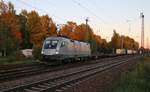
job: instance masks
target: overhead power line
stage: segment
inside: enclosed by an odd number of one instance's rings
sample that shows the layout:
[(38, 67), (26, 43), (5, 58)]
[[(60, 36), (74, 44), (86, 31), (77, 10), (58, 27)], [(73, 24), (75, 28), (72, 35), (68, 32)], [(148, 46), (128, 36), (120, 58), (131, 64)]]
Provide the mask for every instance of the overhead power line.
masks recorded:
[(107, 24), (109, 23), (105, 21), (100, 17), (96, 15), (96, 14), (86, 7), (81, 4), (81, 3), (76, 0), (72, 0), (73, 2), (82, 8), (90, 14), (98, 19), (106, 25), (112, 29), (115, 29), (111, 26), (109, 25), (111, 24)]
[[(18, 0), (19, 2), (27, 6), (35, 9), (39, 11), (44, 13), (49, 14), (48, 12), (42, 9), (36, 7), (23, 1), (24, 0)], [(55, 17), (59, 19), (59, 20), (63, 20), (63, 21), (65, 20), (61, 18), (53, 14), (49, 16), (53, 17), (54, 16)]]

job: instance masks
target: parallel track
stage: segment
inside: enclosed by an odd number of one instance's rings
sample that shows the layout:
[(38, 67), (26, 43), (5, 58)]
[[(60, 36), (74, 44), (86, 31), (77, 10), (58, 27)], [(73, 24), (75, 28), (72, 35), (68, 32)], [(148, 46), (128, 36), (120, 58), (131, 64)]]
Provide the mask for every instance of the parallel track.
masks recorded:
[(34, 72), (39, 71), (45, 69), (46, 69), (45, 65), (38, 64), (34, 64), (32, 65), (28, 65), (17, 67), (13, 67), (12, 69), (12, 67), (9, 69), (6, 68), (5, 70), (3, 69), (0, 70), (0, 81), (4, 81), (8, 79), (10, 80), (11, 79), (17, 78), (23, 76), (31, 74), (34, 74)]
[[(8, 89), (1, 91), (2, 92), (56, 92), (56, 90), (66, 85), (72, 84), (78, 81), (93, 75), (97, 73), (99, 73), (106, 70), (111, 69), (117, 66), (121, 66), (120, 65), (137, 58), (140, 56), (134, 56), (127, 59), (128, 58), (125, 58), (120, 59), (110, 62), (106, 62), (102, 64), (94, 64), (81, 67), (77, 68), (73, 70), (64, 71), (65, 72), (61, 71), (64, 73), (59, 72), (58, 73), (57, 75), (55, 72), (55, 76), (52, 77), (52, 76), (48, 79), (39, 80), (39, 81), (33, 83), (22, 85)], [(59, 74), (61, 73), (61, 75)]]
[[(85, 63), (78, 65), (77, 63), (75, 64), (68, 66), (70, 65), (66, 65), (66, 68), (64, 67), (60, 68), (62, 67), (53, 67), (41, 64), (36, 64), (27, 66), (23, 66), (9, 69), (6, 68), (6, 70), (2, 69), (1, 71), (0, 69), (0, 82), (8, 81), (13, 79), (17, 79), (23, 77), (30, 76), (43, 73), (54, 71), (58, 71), (57, 70), (69, 68), (80, 66), (88, 64), (89, 63)], [(118, 57), (103, 59), (102, 58), (101, 62), (105, 61), (116, 60), (122, 57), (122, 58), (126, 58), (128, 56), (118, 56)], [(99, 63), (99, 60), (96, 61), (98, 62), (94, 61), (92, 62), (91, 60), (90, 64)]]
[(27, 64), (14, 64), (10, 65), (12, 64), (8, 65), (0, 65), (0, 71), (5, 70), (9, 70), (23, 67), (27, 67), (40, 65), (42, 63), (34, 62), (33, 63)]

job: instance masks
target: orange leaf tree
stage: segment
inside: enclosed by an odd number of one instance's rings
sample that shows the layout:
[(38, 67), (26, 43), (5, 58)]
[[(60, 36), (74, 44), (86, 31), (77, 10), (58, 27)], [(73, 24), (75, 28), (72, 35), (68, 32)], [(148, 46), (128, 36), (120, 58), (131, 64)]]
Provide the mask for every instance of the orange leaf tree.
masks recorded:
[[(45, 37), (48, 37), (48, 36), (54, 36), (54, 35), (57, 35), (56, 26), (55, 23), (53, 21), (48, 15), (45, 15), (40, 17), (42, 19), (40, 21), (42, 26), (41, 27), (42, 27), (42, 32), (44, 32), (45, 33), (45, 35), (43, 35), (44, 37), (43, 38)], [(46, 36), (45, 36), (46, 35)]]
[(29, 14), (28, 12), (28, 19), (27, 17), (28, 21), (27, 19), (28, 30), (30, 34), (30, 42), (35, 46), (41, 46), (42, 44), (42, 40), (43, 42), (44, 37), (46, 34), (46, 32), (44, 31), (42, 31), (42, 26), (41, 22), (40, 17), (37, 12), (33, 11), (32, 10)]
[(8, 54), (12, 51), (10, 50), (15, 50), (21, 47), (20, 46), (20, 45), (22, 41), (22, 35), (20, 31), (20, 26), (18, 17), (14, 14), (16, 13), (8, 12), (6, 13), (4, 13), (0, 15), (0, 17), (1, 27), (2, 27), (0, 31), (1, 31), (1, 36), (2, 34), (1, 38), (1, 42), (3, 43), (1, 43), (3, 46), (3, 52), (6, 52)]
[(74, 35), (75, 37), (74, 31), (77, 26), (77, 24), (75, 22), (69, 21), (68, 20), (67, 24), (62, 25), (62, 27), (58, 34), (59, 35), (60, 35), (73, 39), (75, 39)]

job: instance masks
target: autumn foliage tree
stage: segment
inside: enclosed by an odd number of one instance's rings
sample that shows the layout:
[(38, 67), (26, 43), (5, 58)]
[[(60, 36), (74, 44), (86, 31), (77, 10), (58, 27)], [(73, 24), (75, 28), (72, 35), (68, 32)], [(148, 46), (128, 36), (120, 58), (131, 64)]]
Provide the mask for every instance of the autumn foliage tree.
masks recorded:
[(51, 18), (47, 15), (43, 15), (45, 16), (41, 16), (40, 19), (41, 24), (42, 32), (45, 32), (45, 35), (43, 35), (44, 37), (45, 38), (49, 36), (56, 36), (57, 34), (57, 30), (56, 32), (57, 29), (55, 24)]
[(121, 47), (121, 41), (120, 36), (116, 31), (115, 29), (113, 32), (113, 35), (111, 39), (111, 44), (112, 48), (116, 48), (114, 49), (119, 48)]
[(43, 42), (46, 37), (51, 36), (57, 35), (55, 23), (53, 22), (51, 18), (50, 19), (48, 15), (41, 16), (40, 17), (36, 11), (30, 11), (32, 12), (28, 13), (27, 19), (28, 30), (30, 34), (30, 42), (35, 46), (41, 47), (41, 46)]
[(8, 30), (12, 33), (10, 34), (16, 39), (14, 39), (19, 45), (22, 41), (22, 36), (20, 30), (20, 25), (18, 17), (13, 13), (12, 12), (8, 12), (6, 13), (5, 13), (1, 15), (2, 17), (2, 22), (7, 25)]
[(138, 41), (137, 43), (134, 39), (133, 39), (127, 36), (122, 35), (121, 37), (115, 30), (111, 39), (111, 42), (110, 43), (112, 48), (116, 49), (121, 48), (128, 49), (132, 49), (133, 51), (133, 49), (137, 50), (139, 47)]
[(0, 24), (1, 28), (0, 31), (1, 35), (0, 40), (1, 38), (0, 42), (1, 40), (0, 44), (1, 42), (1, 49), (3, 53), (4, 55), (4, 53), (9, 54), (7, 53), (13, 50), (21, 48), (20, 47), (20, 45), (22, 41), (22, 35), (20, 31), (20, 27), (19, 20), (17, 16), (14, 11), (15, 11), (13, 6), (10, 2), (8, 5), (8, 11), (1, 14), (0, 17)]
[(75, 38), (74, 30), (76, 29), (77, 25), (75, 22), (69, 21), (68, 20), (67, 24), (62, 25), (61, 29), (58, 33), (58, 35), (64, 36), (72, 39), (76, 39)]
[(93, 30), (89, 27), (91, 26), (84, 24), (80, 24), (82, 25), (78, 25), (74, 32), (75, 36), (75, 39), (84, 41), (89, 42), (90, 42), (91, 39), (93, 39)]
[(40, 21), (41, 21), (40, 17), (36, 11), (30, 11), (32, 12), (28, 13), (28, 21), (27, 19), (28, 30), (30, 34), (30, 43), (31, 41), (32, 45), (39, 46), (41, 45), (43, 40), (44, 40), (44, 35), (46, 35), (46, 32), (44, 31), (42, 31), (42, 25)]
[(96, 51), (97, 49), (98, 53), (107, 53), (108, 51), (107, 52), (108, 48), (107, 46), (107, 42), (104, 38), (103, 40), (99, 35), (94, 35), (95, 40), (96, 40), (97, 47)]
[(20, 24), (21, 29), (20, 30), (22, 34), (22, 38), (21, 49), (24, 49), (31, 48), (32, 44), (31, 46), (30, 40), (30, 36), (27, 25), (27, 11), (26, 10), (22, 10), (20, 14), (18, 16)]

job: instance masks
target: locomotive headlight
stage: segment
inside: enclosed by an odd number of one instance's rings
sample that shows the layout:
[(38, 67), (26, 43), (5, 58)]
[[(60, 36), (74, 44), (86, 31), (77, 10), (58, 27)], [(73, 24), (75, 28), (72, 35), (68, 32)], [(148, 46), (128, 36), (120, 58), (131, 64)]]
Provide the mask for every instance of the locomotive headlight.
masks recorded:
[(55, 54), (58, 54), (60, 52), (56, 51)]
[(56, 48), (55, 54), (59, 54), (59, 50), (57, 49)]
[(44, 51), (42, 49), (41, 54), (44, 54)]

